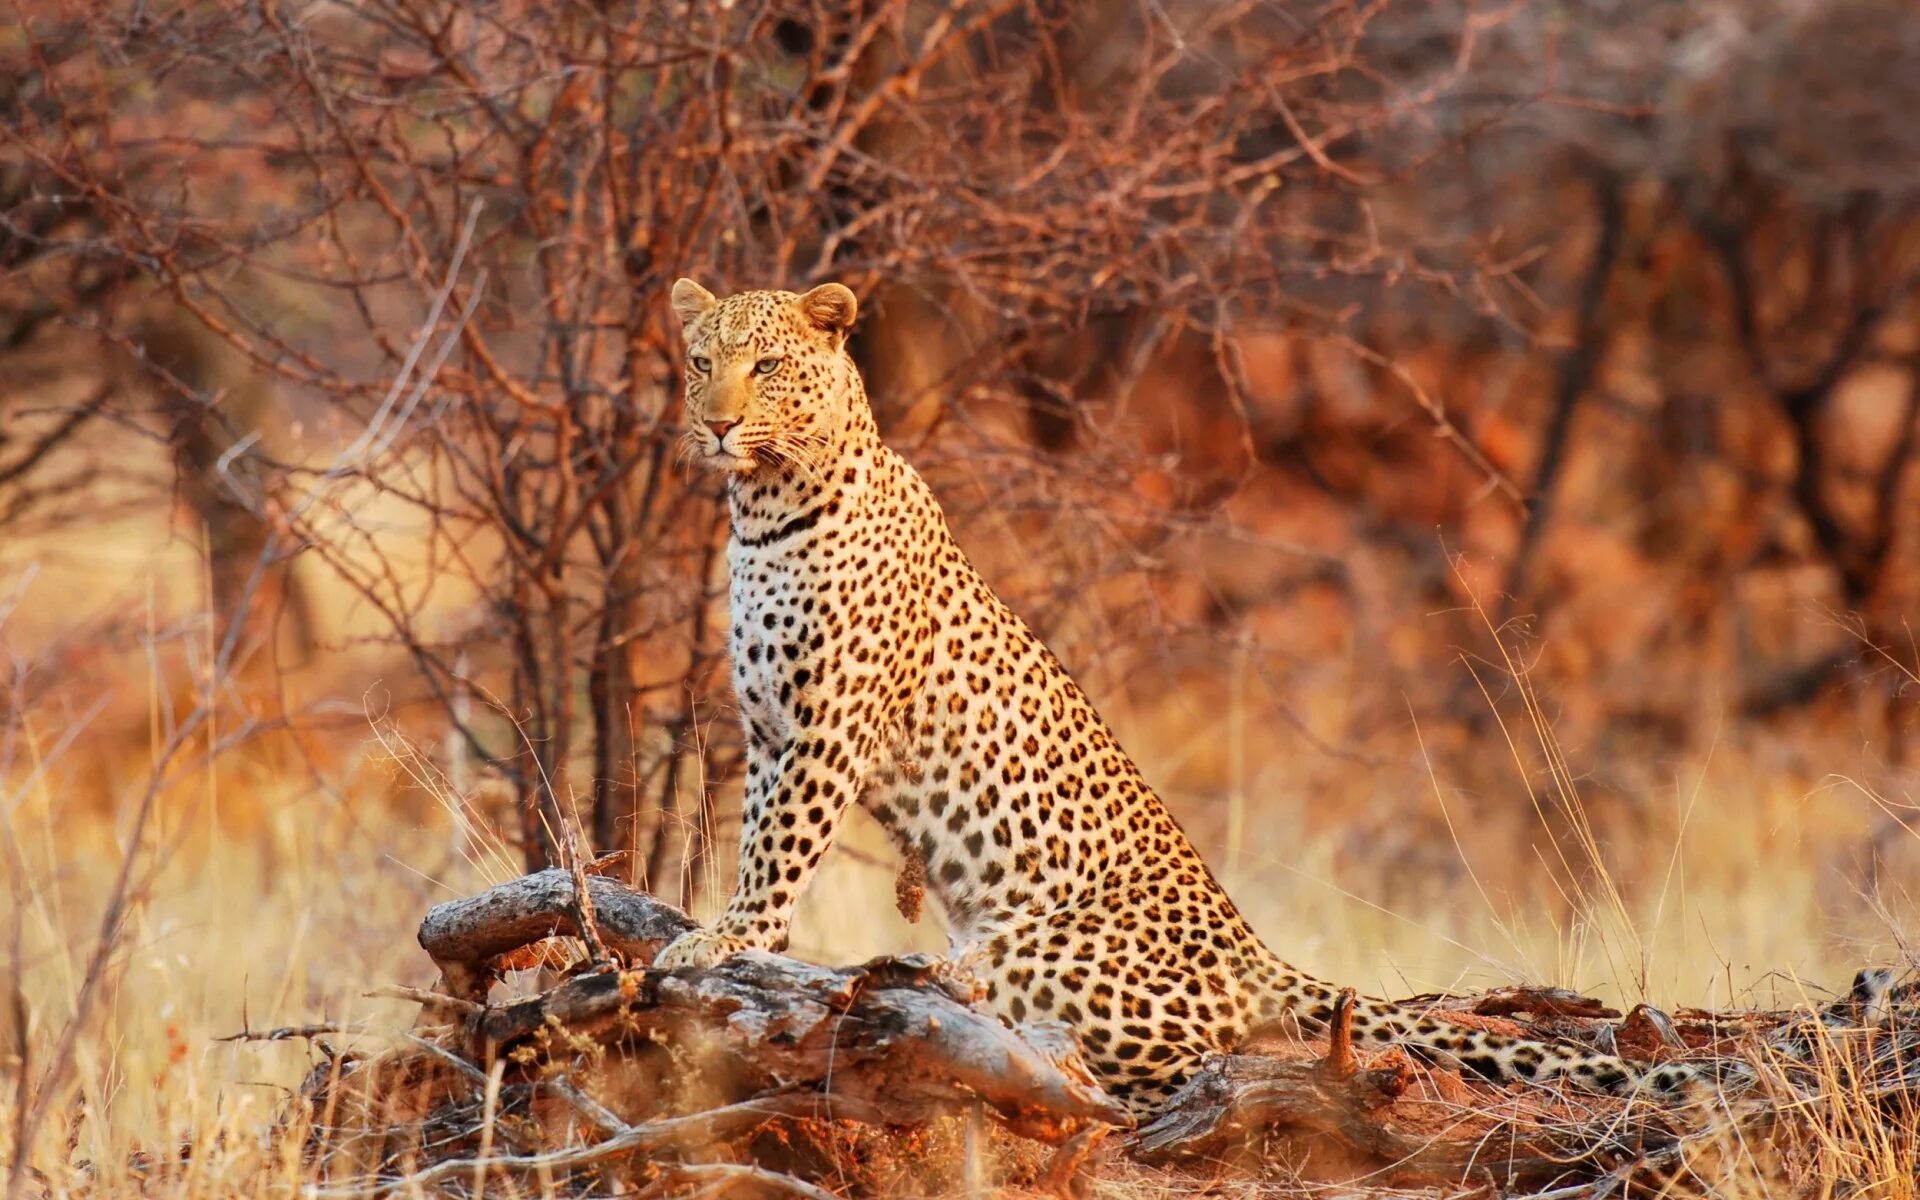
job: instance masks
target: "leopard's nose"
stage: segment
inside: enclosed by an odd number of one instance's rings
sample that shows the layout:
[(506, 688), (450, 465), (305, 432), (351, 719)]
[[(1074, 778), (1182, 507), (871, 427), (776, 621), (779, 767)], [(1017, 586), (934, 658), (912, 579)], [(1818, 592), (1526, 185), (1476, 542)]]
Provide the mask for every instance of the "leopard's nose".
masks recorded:
[(706, 423), (718, 439), (723, 439), (728, 432), (739, 424), (739, 420), (707, 420)]

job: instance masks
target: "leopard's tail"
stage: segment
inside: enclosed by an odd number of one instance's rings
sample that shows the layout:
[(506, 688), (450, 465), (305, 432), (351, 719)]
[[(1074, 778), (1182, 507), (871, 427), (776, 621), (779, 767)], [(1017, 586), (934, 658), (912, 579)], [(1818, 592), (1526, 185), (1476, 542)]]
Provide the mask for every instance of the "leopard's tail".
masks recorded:
[[(1701, 1085), (1729, 1082), (1743, 1075), (1733, 1064), (1636, 1061), (1575, 1044), (1522, 1037), (1481, 1027), (1432, 1004), (1353, 996), (1349, 1023), (1354, 1043), (1365, 1046), (1401, 1045), (1421, 1059), (1497, 1082), (1547, 1082), (1563, 1080), (1585, 1090), (1618, 1095), (1648, 1094), (1674, 1098), (1692, 1095)], [(1242, 975), (1252, 985), (1255, 1028), (1290, 1026), (1308, 1035), (1326, 1035), (1333, 1025), (1343, 990), (1275, 960), (1255, 965)]]

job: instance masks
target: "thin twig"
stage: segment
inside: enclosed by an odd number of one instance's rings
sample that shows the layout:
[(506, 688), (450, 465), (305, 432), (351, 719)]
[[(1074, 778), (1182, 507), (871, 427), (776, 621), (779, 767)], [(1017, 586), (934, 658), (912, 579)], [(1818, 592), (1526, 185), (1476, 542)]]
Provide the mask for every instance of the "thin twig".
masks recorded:
[[(722, 1141), (774, 1117), (812, 1116), (818, 1110), (823, 1098), (810, 1095), (746, 1101), (691, 1116), (667, 1118), (628, 1128), (625, 1132), (591, 1145), (537, 1154), (451, 1159), (398, 1179), (383, 1182), (374, 1194), (388, 1196), (422, 1191), (446, 1180), (484, 1170), (527, 1172), (552, 1172), (587, 1166), (625, 1155), (660, 1152), (688, 1145)], [(314, 1187), (302, 1191), (311, 1200), (364, 1200), (368, 1190), (363, 1185), (336, 1188)]]
[(389, 998), (407, 1000), (418, 1004), (427, 1009), (456, 1013), (466, 1017), (485, 1012), (487, 1005), (440, 992), (398, 985), (389, 985), (363, 993), (369, 998)]
[(1321, 1065), (1324, 1073), (1334, 1079), (1348, 1079), (1357, 1071), (1357, 1062), (1352, 1042), (1353, 1012), (1356, 996), (1353, 988), (1342, 989), (1336, 1000), (1329, 1030), (1329, 1049)]
[(333, 1034), (364, 1034), (368, 1031), (362, 1026), (333, 1023), (314, 1023), (304, 1025), (279, 1027), (267, 1030), (244, 1029), (239, 1032), (214, 1038), (216, 1042), (226, 1043), (245, 1042), (274, 1042), (298, 1039), (314, 1039)]

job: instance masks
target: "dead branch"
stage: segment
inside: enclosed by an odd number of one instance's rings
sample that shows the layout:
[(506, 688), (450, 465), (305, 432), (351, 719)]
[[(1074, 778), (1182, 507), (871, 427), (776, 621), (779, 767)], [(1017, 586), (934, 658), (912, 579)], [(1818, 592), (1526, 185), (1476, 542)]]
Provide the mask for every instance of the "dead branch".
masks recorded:
[(1436, 1009), (1464, 1011), (1483, 1016), (1506, 1017), (1528, 1014), (1538, 1017), (1561, 1017), (1587, 1019), (1609, 1019), (1619, 1017), (1621, 1013), (1598, 1000), (1566, 988), (1546, 986), (1511, 985), (1494, 988), (1476, 995), (1468, 996), (1429, 993), (1410, 998), (1407, 1003), (1428, 1005)]
[(1337, 999), (1329, 1033), (1329, 1050), (1321, 1065), (1324, 1072), (1332, 1078), (1342, 1080), (1351, 1078), (1358, 1069), (1352, 1043), (1352, 1018), (1355, 993), (1352, 988), (1342, 990)]
[(272, 1042), (298, 1039), (311, 1040), (337, 1034), (365, 1032), (363, 1028), (331, 1022), (324, 1022), (274, 1028), (267, 1030), (246, 1030), (214, 1039), (221, 1042)]
[(1142, 1160), (1159, 1163), (1288, 1147), (1290, 1158), (1314, 1157), (1317, 1176), (1331, 1157), (1353, 1174), (1367, 1173), (1391, 1186), (1440, 1186), (1485, 1182), (1501, 1188), (1538, 1188), (1605, 1173), (1679, 1141), (1679, 1135), (1656, 1124), (1606, 1118), (1569, 1120), (1508, 1105), (1463, 1105), (1414, 1091), (1417, 1069), (1403, 1056), (1343, 1076), (1322, 1063), (1230, 1054), (1210, 1062), (1159, 1118), (1133, 1135), (1129, 1147)]
[(485, 1006), (476, 1002), (417, 988), (396, 985), (373, 989), (364, 994), (369, 998), (388, 998), (406, 1000), (419, 1004), (428, 1011), (441, 1011), (459, 1015), (467, 1015), (483, 1011)]
[(675, 974), (641, 970), (580, 975), (533, 999), (496, 1007), (468, 1026), (477, 1056), (511, 1055), (524, 1047), (545, 1050), (554, 1028), (597, 1043), (666, 1045), (695, 1064), (704, 1084), (734, 1095), (754, 1095), (783, 1085), (820, 1088), (841, 1116), (855, 1110), (884, 1113), (889, 1123), (918, 1124), (983, 1101), (1020, 1134), (1053, 1143), (1069, 1137), (1090, 1120), (1125, 1125), (1127, 1117), (1102, 1091), (1071, 1075), (992, 1018), (969, 1009), (932, 980), (932, 961), (880, 960), (862, 967), (826, 969), (765, 953), (748, 953), (705, 971)]
[[(762, 1125), (775, 1117), (807, 1117), (823, 1115), (830, 1107), (824, 1098), (792, 1095), (741, 1103), (692, 1116), (660, 1119), (638, 1127), (622, 1127), (605, 1140), (585, 1146), (534, 1154), (448, 1159), (384, 1185), (376, 1195), (414, 1194), (455, 1178), (486, 1170), (529, 1174), (567, 1171), (621, 1157), (656, 1154), (723, 1142)], [(362, 1186), (312, 1190), (308, 1195), (319, 1200), (346, 1200), (367, 1194)], [(808, 1188), (804, 1194), (813, 1195), (818, 1190)], [(770, 1178), (791, 1182), (767, 1172)]]
[[(443, 989), (459, 999), (482, 1000), (500, 956), (555, 935), (580, 936), (581, 924), (575, 900), (575, 881), (568, 871), (556, 868), (531, 874), (495, 887), (475, 897), (443, 903), (430, 910), (419, 927), (418, 940), (443, 973)], [(670, 940), (696, 926), (692, 919), (675, 907), (601, 876), (587, 876), (585, 883), (594, 906), (597, 925), (608, 950), (632, 961), (647, 962)]]
[[(582, 1039), (601, 1045), (673, 1047), (676, 1057), (696, 1064), (702, 1088), (738, 1100), (792, 1088), (817, 1089), (835, 1112), (882, 1112), (890, 1122), (917, 1123), (982, 1101), (1020, 1134), (1051, 1142), (1065, 1141), (1089, 1122), (1128, 1123), (1123, 1111), (1089, 1081), (1061, 1067), (1059, 1047), (1031, 1047), (993, 1018), (970, 1009), (931, 958), (883, 959), (858, 967), (828, 969), (769, 954), (748, 953), (706, 971), (600, 970), (578, 975), (533, 998), (469, 1011), (463, 1023), (469, 1053), (477, 1062), (525, 1053), (541, 1058)], [(430, 910), (418, 936), (456, 994), (483, 1000), (494, 962), (528, 942), (577, 930), (568, 871), (551, 869)], [(644, 961), (693, 922), (676, 908), (609, 879), (587, 879), (609, 948), (633, 961)], [(647, 1079), (648, 1091), (687, 1091), (688, 1080)], [(685, 1064), (636, 1063), (640, 1075)]]
[(1131, 1150), (1144, 1161), (1161, 1162), (1218, 1153), (1244, 1141), (1256, 1131), (1272, 1132), (1289, 1128), (1328, 1134), (1371, 1153), (1390, 1154), (1401, 1147), (1379, 1126), (1376, 1114), (1412, 1084), (1410, 1064), (1358, 1071), (1343, 1078), (1313, 1062), (1292, 1062), (1257, 1056), (1229, 1055), (1210, 1061), (1161, 1116), (1132, 1135)]

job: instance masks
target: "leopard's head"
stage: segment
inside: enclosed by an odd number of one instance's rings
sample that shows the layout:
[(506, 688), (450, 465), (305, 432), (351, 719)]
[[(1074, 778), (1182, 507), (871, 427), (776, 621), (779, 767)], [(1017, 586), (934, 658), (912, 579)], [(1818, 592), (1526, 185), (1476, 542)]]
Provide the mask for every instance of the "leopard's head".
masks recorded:
[(720, 299), (692, 279), (682, 278), (673, 285), (670, 304), (681, 322), (686, 347), (685, 398), (688, 416), (687, 443), (694, 456), (712, 467), (747, 475), (758, 469), (805, 470), (822, 460), (865, 403), (845, 344), (858, 308), (853, 292), (839, 283), (827, 283), (802, 294), (776, 290), (745, 291)]

